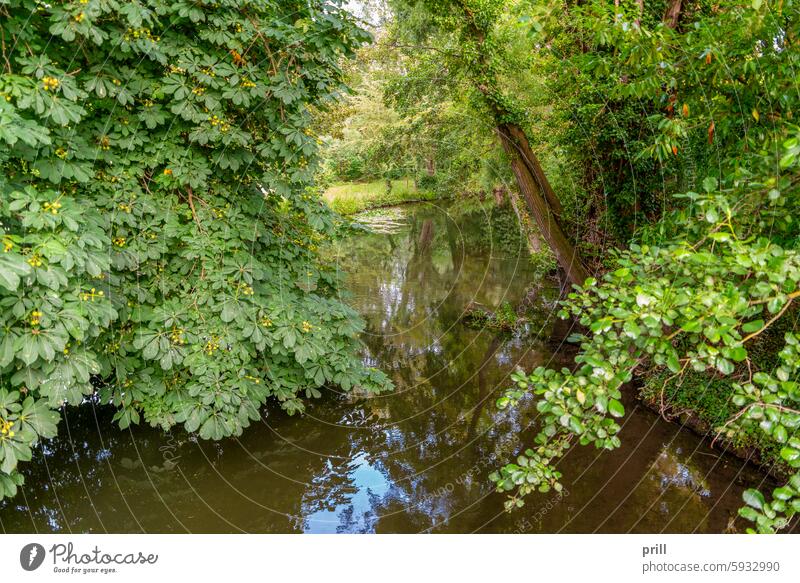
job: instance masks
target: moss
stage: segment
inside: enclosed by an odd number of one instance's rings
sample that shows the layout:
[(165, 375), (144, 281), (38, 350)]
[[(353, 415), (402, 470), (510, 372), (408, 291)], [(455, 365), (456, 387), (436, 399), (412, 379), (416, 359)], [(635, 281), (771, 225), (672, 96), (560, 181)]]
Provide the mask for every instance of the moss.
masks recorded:
[(517, 325), (518, 319), (517, 315), (513, 308), (509, 302), (504, 302), (494, 314), (494, 319), (497, 325), (502, 328), (513, 328)]
[(785, 345), (785, 333), (798, 330), (798, 318), (800, 311), (796, 308), (791, 308), (787, 313), (751, 342), (747, 346), (749, 358), (753, 364), (754, 370), (771, 371), (779, 364), (780, 359), (778, 355)]
[[(668, 415), (681, 416), (698, 430), (714, 432), (737, 414), (740, 409), (732, 402), (733, 384), (746, 382), (750, 375), (760, 371), (772, 371), (779, 363), (779, 353), (784, 345), (786, 332), (797, 330), (798, 310), (794, 309), (789, 311), (781, 318), (747, 345), (749, 364), (741, 363), (731, 376), (723, 376), (713, 371), (698, 372), (690, 370), (681, 377), (677, 377), (664, 369), (659, 369), (643, 378), (640, 393), (641, 398), (654, 408)], [(754, 454), (753, 458), (774, 475), (779, 477), (788, 473), (789, 468), (780, 456), (781, 445), (754, 424), (737, 430), (731, 437), (718, 438), (736, 453)], [(678, 345), (679, 352), (686, 347)]]
[[(696, 428), (713, 432), (736, 414), (740, 410), (731, 400), (733, 393), (731, 385), (734, 380), (729, 377), (691, 371), (687, 373), (679, 380), (667, 371), (661, 370), (647, 377), (640, 390), (640, 395), (643, 400), (668, 415), (694, 418)], [(784, 473), (787, 468), (779, 454), (781, 446), (757, 427), (753, 426), (736, 432), (732, 438), (720, 438), (734, 453), (755, 451), (754, 459), (777, 475)]]
[[(679, 378), (663, 369), (659, 369), (643, 379), (640, 394), (643, 400), (669, 415), (690, 416), (712, 431), (720, 427), (740, 411), (732, 401), (733, 392), (732, 384), (746, 381), (751, 372), (773, 370), (778, 363), (778, 353), (783, 346), (785, 333), (796, 328), (796, 313), (791, 313), (777, 322), (749, 345), (750, 371), (744, 363), (730, 376), (723, 376), (711, 371), (701, 372), (689, 371)], [(773, 468), (773, 473), (782, 474), (787, 468), (779, 454), (781, 446), (756, 426), (751, 426), (740, 430), (724, 440), (730, 447), (743, 451), (755, 450), (756, 455), (762, 465)]]
[(730, 378), (716, 378), (692, 371), (688, 372), (680, 381), (670, 378), (673, 376), (667, 371), (659, 371), (646, 379), (641, 391), (642, 396), (648, 401), (668, 406), (673, 412), (690, 411), (705, 422), (715, 427), (722, 424), (735, 414), (737, 408), (730, 400), (732, 392), (730, 386)]

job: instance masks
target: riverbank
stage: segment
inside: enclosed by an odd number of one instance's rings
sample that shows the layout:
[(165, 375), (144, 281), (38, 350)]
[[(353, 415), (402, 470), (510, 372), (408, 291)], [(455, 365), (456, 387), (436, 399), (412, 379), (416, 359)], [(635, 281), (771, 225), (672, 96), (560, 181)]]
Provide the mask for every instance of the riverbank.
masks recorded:
[[(768, 437), (757, 426), (730, 435), (720, 429), (742, 409), (732, 402), (731, 379), (725, 376), (689, 371), (679, 378), (662, 368), (637, 374), (632, 382), (627, 385), (627, 397), (631, 403), (635, 402), (681, 430), (688, 429), (704, 441), (710, 450), (732, 456), (750, 464), (777, 482), (785, 481), (792, 474), (791, 469), (780, 456), (782, 444)], [(528, 326), (524, 309), (502, 306), (496, 313), (470, 303), (465, 310), (464, 321), (466, 325), (480, 328), (487, 327), (497, 332), (518, 335)], [(770, 348), (776, 337), (781, 335), (786, 331), (779, 328), (761, 338), (751, 349), (756, 364), (763, 369), (776, 366), (774, 351)], [(562, 329), (550, 333), (550, 345), (566, 355), (567, 338), (576, 330), (573, 323), (555, 318), (552, 325), (560, 325)], [(530, 289), (523, 302), (533, 306), (542, 289)], [(743, 366), (739, 373), (738, 382), (745, 382), (748, 370)]]
[(781, 444), (767, 437), (755, 427), (728, 436), (719, 429), (741, 409), (731, 402), (729, 380), (722, 378), (711, 377), (698, 373), (689, 373), (682, 382), (674, 382), (667, 373), (661, 371), (639, 379), (636, 396), (643, 405), (666, 420), (691, 430), (708, 442), (710, 448), (726, 453), (753, 464), (777, 481), (785, 480), (792, 472), (780, 455)]
[(390, 189), (385, 180), (379, 180), (368, 182), (342, 183), (332, 185), (324, 192), (323, 197), (336, 212), (343, 215), (350, 215), (366, 210), (403, 203), (434, 200), (436, 196), (433, 192), (419, 190), (411, 179), (390, 180)]
[[(518, 532), (723, 532), (736, 514), (745, 488), (763, 481), (736, 458), (713, 451), (696, 435), (639, 407), (630, 407), (625, 419), (623, 446), (613, 452), (574, 447), (564, 479), (566, 501), (544, 494), (512, 513), (503, 512), (504, 495), (496, 492), (487, 475), (525, 450), (533, 441), (539, 413), (532, 398), (511, 414), (499, 413), (494, 404), (509, 385), (513, 369), (534, 370), (537, 366), (565, 367), (575, 360), (575, 347), (554, 339), (540, 322), (553, 316), (552, 299), (558, 284), (548, 279), (535, 294), (528, 287), (538, 276), (522, 240), (499, 249), (499, 223), (481, 208), (464, 208), (445, 203), (404, 206), (385, 212), (384, 229), (354, 230), (348, 238), (332, 242), (325, 260), (347, 274), (346, 288), (352, 307), (365, 319), (364, 354), (375, 367), (389, 371), (397, 389), (379, 399), (345, 395), (331, 387), (309, 403), (306, 416), (270, 411), (268, 420), (253, 424), (236, 439), (204, 442), (177, 428), (168, 434), (145, 423), (120, 432), (97, 429), (111, 426), (117, 409), (91, 405), (70, 409), (69, 433), (82, 436), (79, 449), (70, 439), (55, 439), (33, 451), (34, 460), (25, 465), (25, 497), (0, 502), (0, 518), (5, 532), (80, 532), (103, 531), (315, 533)], [(524, 338), (461, 325), (464, 308), (472, 303), (506, 319), (512, 318), (505, 306), (525, 305), (531, 334)]]

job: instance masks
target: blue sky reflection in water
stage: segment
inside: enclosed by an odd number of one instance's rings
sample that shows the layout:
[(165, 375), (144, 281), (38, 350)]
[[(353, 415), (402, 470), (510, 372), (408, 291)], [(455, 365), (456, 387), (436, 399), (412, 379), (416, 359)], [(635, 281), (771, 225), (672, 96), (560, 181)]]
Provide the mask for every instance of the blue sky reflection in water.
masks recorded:
[[(502, 511), (504, 496), (493, 492), (487, 474), (520, 452), (537, 415), (532, 401), (513, 413), (499, 412), (494, 404), (515, 367), (565, 366), (570, 356), (548, 340), (556, 284), (535, 279), (508, 209), (460, 211), (446, 205), (421, 204), (367, 213), (362, 220), (374, 232), (355, 235), (328, 251), (346, 274), (351, 302), (366, 318), (365, 359), (389, 373), (397, 387), (393, 393), (374, 397), (330, 391), (311, 403), (305, 416), (290, 417), (273, 407), (239, 438), (206, 443), (175, 429), (170, 435), (144, 426), (120, 432), (111, 422), (113, 412), (91, 404), (67, 410), (57, 438), (36, 449), (33, 461), (23, 467), (27, 483), (18, 497), (0, 503), (0, 526), (4, 532), (519, 532), (723, 532), (740, 504), (742, 488), (758, 484), (761, 477), (740, 461), (707, 448), (695, 435), (629, 403), (621, 449), (605, 453), (578, 447), (561, 461), (569, 496), (554, 502), (552, 493), (531, 497), (524, 508), (509, 515)], [(473, 330), (459, 321), (473, 302), (494, 310), (506, 301), (517, 306), (533, 288), (532, 312), (525, 337), (501, 337), (488, 330)]]

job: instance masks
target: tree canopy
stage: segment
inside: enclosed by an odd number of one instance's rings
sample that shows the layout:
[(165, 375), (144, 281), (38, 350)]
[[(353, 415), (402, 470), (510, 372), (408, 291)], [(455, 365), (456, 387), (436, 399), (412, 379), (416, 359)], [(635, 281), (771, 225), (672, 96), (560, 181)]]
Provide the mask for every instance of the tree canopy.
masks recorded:
[(115, 418), (122, 428), (141, 421), (166, 428), (179, 424), (209, 440), (237, 434), (260, 415), (259, 407), (271, 398), (290, 413), (303, 410), (303, 398), (317, 397), (325, 384), (373, 390), (389, 386), (383, 374), (363, 366), (357, 354), (361, 320), (340, 298), (337, 272), (319, 258), (318, 246), (336, 234), (335, 218), (309, 185), (316, 167), (316, 137), (312, 135), (310, 107), (327, 107), (343, 90), (340, 62), (370, 37), (336, 1), (227, 0), (203, 2), (77, 0), (50, 5), (30, 0), (0, 1), (1, 60), (0, 67), (0, 239), (0, 497), (14, 494), (22, 479), (16, 464), (31, 458), (31, 445), (56, 433), (59, 408), (93, 396), (118, 408)]

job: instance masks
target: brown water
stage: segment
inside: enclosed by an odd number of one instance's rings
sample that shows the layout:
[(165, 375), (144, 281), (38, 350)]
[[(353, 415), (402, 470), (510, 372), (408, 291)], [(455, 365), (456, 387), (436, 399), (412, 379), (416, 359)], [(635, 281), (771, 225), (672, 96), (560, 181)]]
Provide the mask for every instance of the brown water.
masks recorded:
[(0, 503), (0, 525), (5, 532), (476, 532), (723, 532), (740, 504), (742, 488), (759, 485), (762, 477), (740, 461), (709, 449), (693, 434), (629, 403), (619, 451), (602, 453), (590, 448), (575, 448), (560, 462), (568, 495), (559, 500), (553, 493), (531, 496), (524, 508), (509, 514), (502, 511), (504, 496), (493, 492), (486, 474), (521, 450), (531, 435), (536, 412), (529, 402), (515, 412), (499, 412), (494, 405), (515, 366), (564, 365), (568, 357), (553, 352), (547, 340), (553, 283), (546, 284), (539, 294), (538, 313), (525, 338), (505, 338), (458, 323), (466, 306), (474, 301), (493, 309), (504, 301), (519, 302), (535, 279), (507, 216), (480, 212), (456, 213), (452, 207), (424, 204), (386, 210), (367, 219), (379, 233), (355, 235), (331, 253), (349, 274), (350, 301), (367, 319), (365, 359), (389, 373), (396, 385), (394, 393), (368, 398), (333, 393), (311, 403), (305, 416), (292, 418), (273, 408), (240, 438), (206, 443), (176, 429), (169, 435), (142, 426), (121, 432), (111, 424), (112, 411), (89, 404), (67, 411), (58, 437), (37, 448), (33, 461), (22, 466), (27, 483), (15, 499)]

